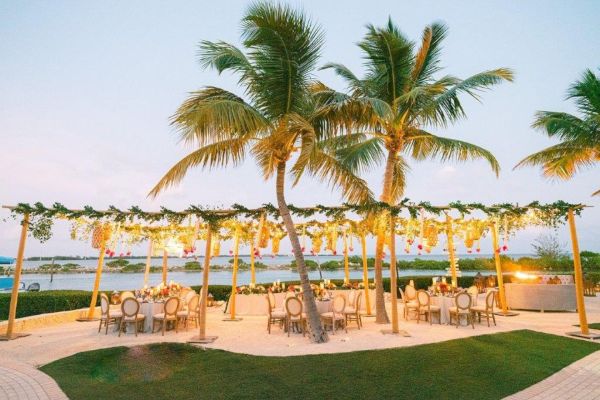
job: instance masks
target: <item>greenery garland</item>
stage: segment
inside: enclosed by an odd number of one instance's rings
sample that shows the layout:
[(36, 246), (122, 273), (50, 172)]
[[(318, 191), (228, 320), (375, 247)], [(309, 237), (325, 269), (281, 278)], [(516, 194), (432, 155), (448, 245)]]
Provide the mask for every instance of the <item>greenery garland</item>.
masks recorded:
[[(32, 204), (20, 203), (11, 210), (13, 216), (30, 214), (30, 231), (35, 238), (43, 242), (51, 237), (51, 230), (54, 219), (74, 220), (83, 217), (95, 220), (107, 221), (119, 223), (141, 221), (148, 223), (163, 221), (176, 225), (181, 223), (186, 217), (193, 216), (203, 220), (213, 229), (218, 229), (221, 222), (228, 219), (241, 217), (257, 219), (263, 214), (279, 219), (279, 209), (268, 202), (255, 210), (235, 203), (230, 210), (204, 208), (199, 206), (191, 206), (182, 211), (173, 211), (162, 206), (158, 212), (147, 212), (135, 205), (124, 211), (112, 206), (102, 211), (86, 206), (81, 210), (72, 210), (59, 203), (55, 203), (49, 208), (38, 202)], [(310, 218), (321, 214), (332, 220), (342, 221), (348, 212), (364, 216), (388, 213), (397, 216), (405, 209), (414, 220), (422, 213), (437, 215), (447, 212), (456, 211), (463, 216), (480, 211), (490, 218), (519, 217), (533, 211), (545, 225), (554, 227), (564, 222), (569, 209), (579, 216), (585, 206), (581, 204), (573, 204), (562, 201), (545, 204), (535, 201), (523, 206), (517, 204), (503, 203), (487, 206), (480, 203), (469, 203), (453, 202), (444, 207), (434, 206), (427, 202), (415, 203), (406, 198), (394, 206), (383, 202), (375, 202), (363, 204), (344, 204), (340, 206), (331, 206), (317, 205), (313, 207), (299, 207), (289, 204), (288, 208), (293, 215), (303, 218)]]

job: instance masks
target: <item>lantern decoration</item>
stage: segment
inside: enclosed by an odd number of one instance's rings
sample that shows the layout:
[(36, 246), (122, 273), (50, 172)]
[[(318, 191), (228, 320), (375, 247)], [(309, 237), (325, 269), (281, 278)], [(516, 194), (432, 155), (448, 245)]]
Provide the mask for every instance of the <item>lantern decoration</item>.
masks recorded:
[(313, 255), (317, 255), (321, 253), (322, 248), (323, 244), (323, 236), (322, 238), (323, 233), (320, 231), (313, 234), (311, 242), (312, 246), (311, 248), (311, 252)]
[(216, 239), (218, 240), (213, 241), (212, 244), (211, 253), (211, 257), (217, 257), (220, 255), (221, 245), (220, 240)]
[(423, 242), (424, 250), (428, 253), (430, 253), (432, 248), (433, 247), (437, 246), (438, 242), (438, 238), (439, 232), (436, 224), (432, 221), (425, 226), (425, 230), (423, 234), (424, 237)]
[(331, 251), (333, 255), (334, 255), (338, 254), (337, 253), (338, 229), (337, 224), (332, 224), (328, 229), (326, 237), (326, 250), (327, 250)]
[(267, 221), (266, 221), (261, 225), (260, 230), (258, 233), (258, 248), (267, 248), (268, 246), (269, 241), (270, 237), (270, 232), (269, 225)]
[(274, 229), (272, 229), (272, 239), (271, 243), (272, 247), (272, 254), (274, 255), (278, 255), (280, 248), (280, 243), (282, 238), (286, 236), (286, 234), (282, 228), (278, 226), (274, 226)]

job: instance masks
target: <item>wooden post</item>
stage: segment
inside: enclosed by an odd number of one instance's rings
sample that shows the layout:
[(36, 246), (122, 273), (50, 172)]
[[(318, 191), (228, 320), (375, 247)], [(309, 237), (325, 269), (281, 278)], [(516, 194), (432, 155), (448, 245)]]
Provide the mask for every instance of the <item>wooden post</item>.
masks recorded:
[(576, 295), (577, 308), (580, 322), (581, 334), (586, 335), (590, 335), (585, 308), (584, 295), (583, 276), (580, 258), (580, 254), (577, 235), (573, 209), (569, 209), (568, 214), (568, 219), (572, 244), (573, 254)]
[(103, 239), (100, 246), (96, 274), (95, 278), (93, 291), (87, 318), (83, 319), (79, 319), (82, 321), (89, 320), (94, 320), (95, 308), (96, 308), (98, 292), (101, 278), (104, 261), (105, 252), (106, 248), (106, 241)]
[(256, 284), (255, 263), (255, 253), (258, 248), (258, 241), (260, 240), (260, 236), (262, 228), (265, 222), (265, 216), (263, 213), (259, 221), (258, 230), (252, 241), (252, 246), (250, 258), (251, 280), (251, 284), (254, 285)]
[(166, 249), (166, 247), (163, 251), (162, 266), (162, 282), (165, 287), (167, 284), (167, 279), (168, 259), (168, 253)]
[(2, 337), (3, 340), (9, 340), (17, 338), (20, 336), (27, 336), (25, 335), (13, 334), (14, 326), (16, 315), (18, 299), (18, 293), (23, 262), (26, 241), (29, 224), (29, 214), (27, 213), (23, 215), (23, 219), (21, 223), (21, 231), (18, 249), (12, 289), (10, 302), (8, 323), (5, 337)]
[(492, 240), (495, 264), (497, 275), (499, 294), (500, 302), (500, 306), (504, 315), (508, 314), (508, 310), (505, 292), (503, 280), (503, 274), (500, 255), (499, 248), (499, 241), (498, 226), (496, 222), (491, 222)]
[(348, 247), (347, 238), (347, 233), (345, 229), (344, 228), (343, 234), (344, 254), (344, 280), (345, 284), (350, 282), (349, 271)]
[(453, 289), (458, 287), (456, 267), (456, 261), (454, 245), (452, 223), (452, 218), (446, 213), (446, 220), (447, 230), (446, 228), (448, 247), (449, 256), (451, 275), (451, 282)]
[(145, 288), (148, 284), (149, 275), (150, 271), (151, 264), (151, 260), (153, 249), (153, 242), (151, 237), (148, 237), (149, 244), (148, 249), (148, 254), (147, 254), (145, 270), (144, 275), (144, 286)]
[(392, 325), (392, 333), (395, 334), (399, 333), (398, 320), (398, 312), (397, 295), (398, 291), (397, 286), (396, 255), (395, 244), (396, 244), (395, 231), (396, 220), (394, 215), (390, 214), (390, 286), (391, 297)]
[(361, 233), (361, 244), (363, 267), (363, 281), (365, 297), (366, 303), (365, 303), (367, 315), (370, 316), (372, 315), (371, 310), (370, 298), (369, 289), (368, 268), (368, 264), (366, 248), (366, 238), (364, 233)]
[(211, 255), (212, 229), (209, 223), (207, 225), (207, 230), (206, 243), (205, 256), (203, 270), (203, 279), (202, 283), (199, 316), (199, 335), (190, 339), (188, 343), (209, 343), (214, 341), (216, 337), (206, 336), (206, 321), (207, 307), (209, 283), (209, 274)]
[(237, 321), (241, 319), (236, 319), (235, 313), (236, 305), (236, 297), (237, 279), (239, 251), (239, 246), (241, 226), (240, 228), (239, 224), (236, 228), (234, 238), (234, 249), (233, 254), (234, 258), (232, 276), (232, 289), (229, 301), (230, 313), (230, 318), (225, 320)]

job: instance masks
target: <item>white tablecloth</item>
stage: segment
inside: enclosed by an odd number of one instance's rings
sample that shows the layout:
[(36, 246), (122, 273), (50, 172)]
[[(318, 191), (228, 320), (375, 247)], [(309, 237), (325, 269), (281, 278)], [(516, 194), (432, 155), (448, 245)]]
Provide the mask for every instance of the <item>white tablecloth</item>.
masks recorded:
[(140, 303), (140, 308), (139, 313), (145, 315), (144, 326), (144, 332), (152, 333), (153, 315), (161, 313), (164, 311), (164, 302), (158, 302), (156, 303)]
[[(235, 307), (236, 315), (268, 315), (268, 304), (266, 294), (251, 294), (247, 295), (241, 294), (236, 294), (235, 299), (236, 305)], [(283, 308), (284, 306), (285, 293), (274, 293), (275, 301), (275, 308)], [(229, 303), (228, 310), (232, 307)]]
[[(448, 297), (440, 295), (436, 296), (431, 296), (431, 304), (440, 307), (440, 318), (442, 324), (450, 324), (450, 315), (449, 308), (455, 306), (455, 301), (454, 297)], [(473, 306), (478, 305), (485, 305), (485, 300), (486, 294), (480, 294), (473, 299)], [(434, 323), (437, 322), (434, 315), (433, 319)]]
[(506, 295), (508, 306), (513, 309), (518, 309), (548, 311), (575, 311), (577, 307), (576, 303), (575, 288), (574, 284), (553, 285), (545, 284), (534, 284), (506, 283)]

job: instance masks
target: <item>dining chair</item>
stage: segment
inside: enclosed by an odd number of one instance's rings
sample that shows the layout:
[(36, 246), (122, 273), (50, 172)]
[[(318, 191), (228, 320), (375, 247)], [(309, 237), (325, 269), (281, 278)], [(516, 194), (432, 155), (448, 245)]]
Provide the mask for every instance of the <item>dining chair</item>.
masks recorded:
[(417, 313), (418, 311), (418, 301), (414, 300), (409, 300), (407, 296), (404, 291), (400, 288), (399, 289), (401, 298), (403, 305), (403, 315), (405, 320), (409, 319), (410, 312), (414, 312)]
[(478, 322), (481, 323), (481, 315), (484, 314), (487, 320), (488, 327), (490, 327), (490, 317), (491, 317), (495, 326), (496, 326), (494, 311), (495, 298), (496, 298), (495, 294), (496, 290), (490, 290), (486, 295), (485, 301), (485, 305), (478, 306), (474, 306), (470, 309), (478, 316)]
[(408, 301), (416, 301), (416, 288), (412, 285), (408, 284), (410, 285), (406, 285), (404, 290)]
[(282, 309), (275, 309), (275, 299), (274, 294), (270, 292), (266, 295), (268, 314), (268, 323), (267, 328), (269, 335), (271, 332), (271, 325), (278, 324), (280, 327), (285, 323), (286, 319), (286, 312)]
[(342, 323), (347, 334), (346, 316), (344, 312), (346, 308), (346, 298), (342, 295), (337, 295), (333, 301), (332, 307), (332, 311), (321, 313), (321, 319), (325, 327), (330, 324), (332, 327), (332, 333), (335, 334), (338, 323)]
[(199, 309), (198, 308), (200, 297), (194, 292), (190, 293), (194, 293), (189, 299), (187, 303), (186, 309), (178, 311), (177, 314), (178, 319), (184, 322), (186, 331), (188, 327), (188, 323), (193, 321), (198, 328), (198, 313)]
[(121, 310), (122, 316), (121, 321), (119, 325), (119, 332), (118, 336), (120, 336), (128, 324), (134, 324), (135, 329), (134, 330), (136, 338), (140, 327), (143, 323), (145, 319), (145, 315), (139, 313), (140, 305), (136, 299), (132, 297), (124, 298), (121, 304)]
[(432, 323), (432, 315), (437, 315), (439, 323), (441, 324), (441, 310), (439, 306), (433, 305), (431, 303), (431, 298), (428, 292), (424, 290), (418, 290), (417, 293), (418, 308), (417, 323), (419, 323), (421, 315), (425, 315), (425, 320), (430, 322), (430, 326)]
[(272, 311), (279, 311), (285, 313), (285, 310), (282, 308), (284, 307), (277, 307), (276, 304), (276, 299), (274, 294), (270, 291), (267, 293), (269, 304), (269, 306)]
[(362, 318), (360, 310), (361, 308), (361, 302), (363, 293), (362, 291), (358, 291), (354, 298), (354, 303), (350, 306), (345, 308), (344, 312), (345, 318), (345, 325), (347, 326), (351, 321), (356, 321), (359, 330), (362, 326)]
[(110, 306), (109, 298), (105, 293), (101, 293), (100, 297), (101, 309), (101, 316), (98, 331), (99, 334), (104, 323), (105, 326), (105, 335), (107, 334), (109, 325), (114, 324), (118, 326), (122, 317), (122, 313), (119, 311), (111, 311)]
[(477, 300), (479, 292), (479, 290), (475, 285), (471, 286), (467, 289), (467, 293), (472, 296), (472, 306), (476, 306), (477, 304)]
[(164, 312), (153, 315), (152, 328), (152, 333), (154, 333), (154, 329), (157, 322), (162, 324), (162, 335), (164, 335), (168, 321), (174, 321), (175, 327), (175, 332), (178, 333), (178, 327), (179, 319), (178, 315), (179, 303), (180, 301), (178, 297), (170, 297), (164, 304)]
[(474, 320), (473, 313), (471, 308), (472, 300), (470, 295), (465, 292), (460, 292), (455, 297), (455, 306), (449, 308), (450, 318), (450, 324), (452, 324), (453, 315), (456, 319), (456, 327), (460, 326), (460, 317), (465, 316), (468, 324), (470, 323), (474, 330)]
[(297, 297), (293, 296), (287, 298), (285, 302), (286, 316), (286, 329), (289, 338), (291, 327), (294, 326), (299, 327), (302, 331), (303, 336), (305, 336), (306, 326), (306, 316), (303, 312), (303, 304)]
[(123, 291), (120, 295), (120, 299), (122, 303), (126, 298), (135, 298), (135, 295), (130, 291)]

